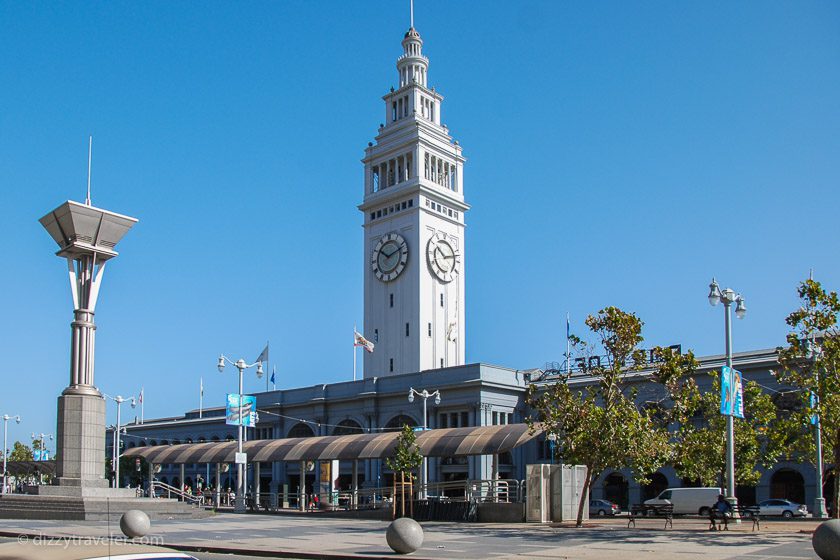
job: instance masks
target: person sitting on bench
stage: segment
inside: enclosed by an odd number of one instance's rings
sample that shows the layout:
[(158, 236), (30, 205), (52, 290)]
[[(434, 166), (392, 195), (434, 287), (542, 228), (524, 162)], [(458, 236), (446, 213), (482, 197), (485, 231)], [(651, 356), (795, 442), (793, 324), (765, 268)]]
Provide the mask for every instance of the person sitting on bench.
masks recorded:
[(718, 521), (722, 522), (723, 524), (727, 524), (728, 519), (732, 513), (732, 506), (725, 498), (722, 494), (719, 495), (716, 503), (709, 509), (710, 525), (710, 530), (716, 530), (715, 522)]

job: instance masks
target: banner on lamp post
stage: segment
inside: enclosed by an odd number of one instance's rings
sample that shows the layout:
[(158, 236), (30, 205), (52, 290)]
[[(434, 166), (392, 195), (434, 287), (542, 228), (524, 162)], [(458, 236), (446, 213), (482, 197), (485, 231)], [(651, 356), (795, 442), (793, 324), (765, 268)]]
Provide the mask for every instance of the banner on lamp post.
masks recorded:
[(721, 377), (720, 381), (721, 391), (721, 397), (720, 414), (732, 416), (744, 419), (743, 391), (743, 380), (741, 372), (727, 366), (723, 366), (721, 370)]

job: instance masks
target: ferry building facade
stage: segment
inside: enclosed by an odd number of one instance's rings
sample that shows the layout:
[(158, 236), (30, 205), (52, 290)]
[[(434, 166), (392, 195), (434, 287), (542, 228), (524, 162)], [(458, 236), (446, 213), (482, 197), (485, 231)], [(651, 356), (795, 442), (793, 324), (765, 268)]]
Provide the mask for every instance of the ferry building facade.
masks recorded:
[[(524, 399), (527, 385), (542, 378), (541, 370), (518, 370), (479, 363), (465, 364), (465, 219), (467, 210), (462, 149), (442, 123), (443, 96), (429, 85), (429, 63), (419, 34), (412, 26), (402, 40), (403, 52), (396, 64), (398, 86), (384, 95), (384, 122), (364, 153), (363, 199), (358, 208), (364, 217), (364, 333), (376, 347), (364, 356), (364, 379), (257, 393), (258, 421), (255, 428), (246, 430), (248, 440), (373, 433), (399, 429), (404, 425), (423, 426), (424, 399), (408, 400), (410, 389), (440, 391), (440, 404), (427, 400), (427, 429), (521, 424), (530, 415)], [(220, 407), (128, 424), (123, 440), (128, 447), (235, 440), (237, 427), (225, 424), (225, 410)], [(429, 482), (525, 478), (525, 465), (553, 459), (543, 435), (530, 443), (499, 455), (429, 458)], [(813, 466), (783, 462), (765, 473), (759, 486), (742, 490), (741, 503), (784, 496), (813, 505), (816, 475)], [(592, 488), (592, 498), (607, 497), (625, 506), (653, 496), (666, 487), (683, 485), (672, 468), (664, 468), (655, 473), (652, 484), (641, 488), (627, 471), (605, 472)], [(294, 493), (301, 484), (302, 463), (264, 463), (249, 473), (249, 482), (257, 475), (261, 492), (281, 492), (284, 484)], [(737, 353), (734, 362), (745, 378), (779, 390), (771, 371), (777, 364), (774, 350)], [(173, 486), (194, 485), (200, 476), (206, 486), (216, 487), (215, 472), (204, 464), (162, 465), (156, 478)], [(390, 486), (392, 474), (381, 460), (365, 460), (357, 467), (360, 488)], [(340, 461), (337, 486), (348, 489), (353, 468), (352, 461)], [(723, 365), (723, 356), (701, 358), (700, 384), (706, 381), (704, 373)], [(644, 374), (637, 377), (641, 398), (649, 398), (655, 389)], [(235, 488), (235, 474), (232, 468), (218, 481), (223, 488)], [(304, 483), (308, 490), (318, 477), (317, 463)], [(576, 377), (574, 383), (588, 383), (585, 373)]]

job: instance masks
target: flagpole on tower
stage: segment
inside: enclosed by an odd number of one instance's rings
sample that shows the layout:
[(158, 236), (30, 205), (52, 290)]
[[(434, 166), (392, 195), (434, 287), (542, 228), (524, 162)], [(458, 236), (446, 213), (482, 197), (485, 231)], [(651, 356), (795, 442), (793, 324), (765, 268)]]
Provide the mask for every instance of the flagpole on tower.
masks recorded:
[(203, 386), (203, 377), (201, 377), (200, 380), (200, 393), (199, 414), (199, 418), (202, 418), (203, 414), (203, 391), (204, 393)]
[(414, 26), (414, 15), (413, 4), (413, 0), (410, 0), (410, 27), (413, 28)]
[(571, 364), (570, 361), (571, 357), (570, 356), (570, 319), (568, 311), (567, 313), (567, 318), (566, 341), (566, 370), (567, 376), (570, 375)]
[(144, 422), (144, 406), (145, 402), (144, 393), (144, 387), (141, 387), (140, 395), (141, 413), (140, 423), (143, 424)]
[(356, 354), (357, 356), (356, 348), (357, 350), (356, 341), (356, 335), (357, 329), (355, 323), (354, 326), (354, 333), (353, 356), (353, 381), (356, 381), (357, 377), (356, 368)]

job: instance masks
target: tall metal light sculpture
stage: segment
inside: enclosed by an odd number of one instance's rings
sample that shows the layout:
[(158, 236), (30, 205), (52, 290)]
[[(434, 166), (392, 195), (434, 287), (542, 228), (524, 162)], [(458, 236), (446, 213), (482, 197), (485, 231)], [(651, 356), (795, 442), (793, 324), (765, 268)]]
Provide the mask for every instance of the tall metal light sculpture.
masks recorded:
[(105, 476), (105, 401), (94, 384), (94, 365), (95, 333), (94, 314), (106, 262), (118, 255), (114, 247), (135, 223), (136, 219), (93, 207), (88, 200), (87, 204), (67, 201), (39, 220), (59, 247), (56, 255), (67, 260), (74, 310), (74, 319), (71, 324), (71, 351), (70, 382), (58, 399), (56, 457), (56, 485), (63, 487), (72, 487), (75, 495), (88, 495), (87, 489), (107, 488), (108, 484)]

